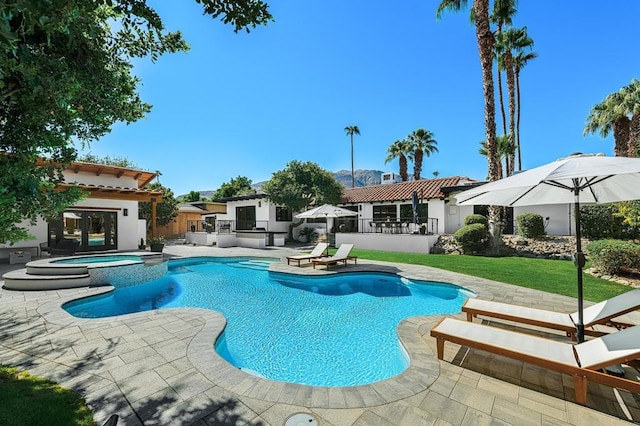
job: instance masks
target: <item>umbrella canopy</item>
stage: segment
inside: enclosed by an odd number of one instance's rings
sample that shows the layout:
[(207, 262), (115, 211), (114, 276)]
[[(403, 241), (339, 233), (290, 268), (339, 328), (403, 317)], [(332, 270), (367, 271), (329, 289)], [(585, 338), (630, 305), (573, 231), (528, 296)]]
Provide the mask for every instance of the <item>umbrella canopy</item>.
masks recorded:
[[(333, 218), (351, 216), (355, 216), (359, 213), (350, 210), (327, 204), (323, 205), (301, 213), (295, 216), (295, 217), (300, 219), (305, 218)], [(326, 232), (328, 236), (328, 220), (325, 224), (326, 228)]]
[(575, 262), (578, 269), (578, 308), (579, 318), (577, 328), (578, 340), (584, 342), (582, 278), (582, 269), (585, 262), (581, 247), (580, 218), (580, 203), (596, 204), (640, 199), (640, 158), (606, 157), (601, 154), (576, 154), (527, 171), (465, 191), (455, 196), (458, 205), (480, 205), (523, 206), (575, 203), (576, 220), (576, 247)]

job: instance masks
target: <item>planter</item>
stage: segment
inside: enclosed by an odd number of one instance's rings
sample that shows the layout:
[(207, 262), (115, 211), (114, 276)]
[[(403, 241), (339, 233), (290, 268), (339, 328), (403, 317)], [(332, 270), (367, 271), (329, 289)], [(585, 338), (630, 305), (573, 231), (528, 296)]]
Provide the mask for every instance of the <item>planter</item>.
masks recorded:
[(162, 243), (152, 243), (150, 246), (151, 251), (154, 252), (162, 252), (164, 247), (164, 244)]

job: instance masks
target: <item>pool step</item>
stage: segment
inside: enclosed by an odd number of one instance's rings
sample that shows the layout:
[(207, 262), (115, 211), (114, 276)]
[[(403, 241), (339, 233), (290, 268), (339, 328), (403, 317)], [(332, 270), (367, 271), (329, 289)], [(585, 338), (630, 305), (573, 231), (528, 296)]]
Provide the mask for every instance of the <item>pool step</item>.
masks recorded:
[(32, 275), (44, 276), (49, 275), (79, 275), (88, 274), (88, 268), (84, 265), (77, 265), (69, 264), (65, 265), (61, 264), (38, 264), (34, 262), (31, 262), (26, 265), (27, 274)]
[(2, 277), (4, 281), (4, 288), (11, 290), (48, 290), (66, 288), (82, 287), (90, 285), (90, 278), (89, 273), (72, 275), (37, 275), (29, 274), (26, 268), (5, 273)]
[(249, 260), (247, 261), (242, 261), (235, 264), (232, 263), (227, 266), (232, 266), (242, 268), (257, 270), (263, 270), (263, 271), (268, 269), (271, 262), (256, 260)]

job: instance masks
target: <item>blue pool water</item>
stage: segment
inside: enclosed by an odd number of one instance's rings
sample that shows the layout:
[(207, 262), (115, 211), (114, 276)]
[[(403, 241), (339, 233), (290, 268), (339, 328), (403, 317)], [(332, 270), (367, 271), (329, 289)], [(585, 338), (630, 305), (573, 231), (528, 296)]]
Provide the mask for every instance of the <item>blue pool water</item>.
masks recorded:
[(52, 263), (66, 264), (83, 264), (104, 263), (121, 261), (126, 260), (140, 261), (142, 257), (134, 255), (111, 255), (107, 256), (92, 256), (76, 257), (68, 259), (54, 260), (53, 259)]
[(447, 284), (408, 280), (391, 274), (369, 273), (347, 273), (329, 276), (313, 277), (267, 272), (267, 262), (248, 259), (199, 258), (170, 261), (168, 274), (160, 280), (119, 288), (108, 294), (68, 303), (63, 307), (72, 315), (92, 318), (116, 315), (153, 309), (185, 306), (211, 309), (223, 313), (228, 321), (227, 328), (216, 344), (216, 349), (227, 361), (240, 368), (274, 380), (319, 386), (350, 386), (370, 383), (397, 375), (408, 366), (408, 359), (398, 340), (396, 326), (405, 318), (417, 315), (458, 313), (468, 294), (459, 287)]

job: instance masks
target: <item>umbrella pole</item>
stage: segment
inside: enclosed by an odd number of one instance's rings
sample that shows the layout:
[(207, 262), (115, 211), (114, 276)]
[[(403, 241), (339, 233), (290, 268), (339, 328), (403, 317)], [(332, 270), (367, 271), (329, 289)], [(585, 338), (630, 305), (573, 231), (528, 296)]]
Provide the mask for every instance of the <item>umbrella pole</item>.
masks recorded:
[(582, 252), (581, 241), (581, 228), (580, 224), (581, 218), (579, 196), (579, 191), (577, 183), (575, 183), (575, 200), (576, 240), (576, 251), (574, 259), (574, 263), (577, 268), (578, 296), (578, 321), (576, 325), (577, 333), (577, 339), (578, 343), (584, 342), (584, 332), (583, 309), (583, 268), (585, 264), (585, 257)]

